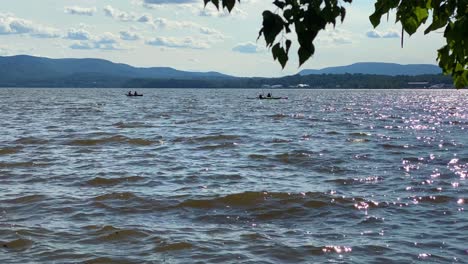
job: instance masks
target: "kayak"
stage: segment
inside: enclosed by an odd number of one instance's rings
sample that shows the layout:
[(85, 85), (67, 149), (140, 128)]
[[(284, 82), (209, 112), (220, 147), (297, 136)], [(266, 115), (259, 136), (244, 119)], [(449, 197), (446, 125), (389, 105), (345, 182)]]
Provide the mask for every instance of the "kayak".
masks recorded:
[(139, 96), (143, 96), (143, 94), (132, 95), (126, 94), (126, 96), (130, 97)]
[(288, 97), (256, 97), (254, 98), (249, 98), (247, 99), (252, 99), (267, 100), (275, 100), (284, 99), (288, 99)]
[(273, 100), (284, 99), (288, 99), (288, 97), (261, 97), (263, 98), (257, 97), (257, 99), (264, 100)]

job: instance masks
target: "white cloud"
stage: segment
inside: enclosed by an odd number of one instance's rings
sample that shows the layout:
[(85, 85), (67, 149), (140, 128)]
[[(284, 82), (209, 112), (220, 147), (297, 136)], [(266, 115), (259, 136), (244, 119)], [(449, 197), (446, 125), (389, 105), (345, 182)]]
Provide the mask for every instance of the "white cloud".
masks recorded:
[(122, 11), (113, 7), (109, 5), (108, 5), (103, 9), (106, 16), (111, 17), (117, 20), (124, 22), (138, 22), (147, 23), (152, 21), (152, 16), (147, 14), (139, 15), (132, 12), (128, 12)]
[(109, 5), (103, 8), (105, 15), (121, 21), (127, 22), (130, 21), (134, 21), (137, 19), (135, 14), (131, 13), (127, 13), (127, 12), (116, 9)]
[(141, 39), (141, 36), (138, 34), (134, 32), (126, 31), (120, 31), (120, 37), (122, 40), (133, 41)]
[(392, 29), (386, 32), (384, 32), (383, 37), (384, 38), (400, 38), (401, 36), (400, 32), (396, 30)]
[(151, 15), (144, 14), (146, 15), (142, 15), (140, 18), (139, 17), (137, 21), (143, 23), (148, 23), (152, 21), (153, 19)]
[(381, 32), (377, 30), (373, 30), (366, 32), (366, 36), (370, 38), (400, 38), (401, 36), (400, 32), (394, 29), (391, 29), (385, 32)]
[(244, 43), (240, 43), (233, 48), (232, 50), (236, 52), (243, 53), (248, 53), (250, 54), (264, 52), (265, 50), (264, 48), (260, 46), (255, 43), (251, 42), (248, 42)]
[(0, 35), (15, 34), (27, 34), (33, 37), (42, 38), (56, 38), (60, 36), (57, 29), (50, 27), (44, 26), (25, 19), (18, 18), (11, 14), (0, 14)]
[(366, 34), (367, 37), (372, 38), (380, 38), (382, 37), (380, 32), (379, 32), (376, 30), (370, 30), (372, 31), (368, 31)]
[(352, 32), (345, 30), (337, 28), (328, 28), (324, 31), (320, 33), (322, 34), (317, 38), (318, 42), (324, 45), (337, 45), (352, 44), (353, 42), (353, 36)]
[(73, 28), (69, 30), (66, 37), (67, 39), (78, 40), (87, 40), (91, 39), (91, 34), (87, 31), (83, 29), (73, 29)]
[(153, 20), (151, 24), (156, 28), (163, 29), (169, 29), (188, 30), (203, 34), (204, 35), (208, 35), (215, 38), (216, 39), (221, 40), (225, 38), (225, 37), (222, 33), (215, 29), (203, 26), (194, 22), (188, 21), (178, 21), (170, 20), (163, 18), (157, 18)]
[(87, 41), (82, 41), (75, 43), (74, 43), (69, 47), (72, 49), (76, 49), (89, 50), (93, 49), (100, 50), (122, 50), (122, 48), (118, 40), (118, 36), (108, 32), (105, 33), (101, 35), (102, 36), (92, 38)]
[(102, 44), (114, 44), (118, 43), (118, 37), (111, 33), (107, 32), (95, 40), (95, 43)]
[(156, 5), (173, 4), (187, 4), (192, 3), (199, 2), (199, 0), (143, 0), (144, 3), (150, 5)]
[(94, 45), (90, 42), (76, 42), (78, 43), (74, 43), (71, 45), (70, 46), (71, 49), (76, 49), (89, 50), (94, 49)]
[(222, 34), (218, 31), (214, 29), (206, 27), (200, 27), (200, 33), (208, 35), (219, 35)]
[(92, 16), (97, 11), (96, 7), (89, 7), (91, 8), (86, 7), (73, 6), (69, 7), (65, 7), (65, 13), (71, 14), (74, 15), (83, 15)]
[(154, 19), (152, 24), (156, 27), (162, 28), (181, 29), (195, 30), (199, 30), (204, 27), (194, 22), (188, 21), (180, 21), (170, 20), (163, 18), (157, 18), (155, 19)]
[(213, 6), (215, 5), (207, 5), (206, 7), (202, 8), (194, 8), (194, 9), (193, 13), (196, 14), (200, 16), (209, 17), (225, 17), (242, 18), (246, 18), (249, 14), (238, 7), (238, 6), (230, 12), (229, 13), (227, 9), (222, 9), (218, 10)]
[(146, 44), (154, 46), (168, 47), (173, 48), (179, 48), (200, 49), (206, 49), (210, 47), (209, 43), (206, 42), (199, 39), (197, 39), (190, 37), (181, 38), (163, 37), (157, 37), (146, 41)]

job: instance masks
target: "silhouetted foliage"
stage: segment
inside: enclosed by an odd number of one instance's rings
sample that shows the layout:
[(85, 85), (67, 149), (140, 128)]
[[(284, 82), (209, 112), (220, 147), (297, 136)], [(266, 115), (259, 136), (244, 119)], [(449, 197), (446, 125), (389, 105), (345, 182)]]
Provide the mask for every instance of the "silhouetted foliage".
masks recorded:
[[(459, 89), (468, 85), (468, 0), (375, 0), (375, 12), (370, 17), (371, 24), (376, 28), (380, 23), (381, 17), (389, 14), (392, 10), (396, 10), (396, 21), (402, 24), (402, 33), (414, 34), (422, 24), (426, 23), (431, 14), (432, 23), (424, 30), (425, 34), (445, 27), (444, 34), (447, 43), (438, 51), (437, 60), (444, 73), (452, 76), (455, 86)], [(283, 69), (289, 59), (288, 55), (292, 42), (289, 37), (293, 28), (299, 45), (298, 53), (300, 66), (315, 53), (314, 40), (320, 31), (325, 29), (328, 24), (336, 25), (337, 20), (344, 21), (346, 14), (345, 4), (351, 4), (352, 0), (274, 0), (273, 4), (278, 10), (273, 12), (267, 10), (263, 12), (263, 22), (259, 34), (259, 39), (262, 35), (266, 42), (267, 47), (270, 47), (274, 60), (278, 60)], [(204, 0), (205, 5), (212, 2), (217, 8), (227, 8), (230, 12), (234, 7), (237, 0)], [(404, 34), (402, 34), (402, 46)]]

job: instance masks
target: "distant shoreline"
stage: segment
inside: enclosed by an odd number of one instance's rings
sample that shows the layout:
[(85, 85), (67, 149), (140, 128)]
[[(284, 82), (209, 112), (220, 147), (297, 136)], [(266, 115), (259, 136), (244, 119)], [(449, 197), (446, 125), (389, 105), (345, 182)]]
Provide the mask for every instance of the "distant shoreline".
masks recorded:
[(78, 87), (87, 88), (178, 88), (261, 88), (265, 89), (288, 88), (333, 89), (344, 87), (348, 89), (364, 89), (437, 88), (453, 88), (453, 81), (450, 77), (434, 72), (439, 70), (436, 65), (417, 64), (411, 65), (402, 65), (391, 63), (357, 63), (346, 66), (332, 67), (319, 70), (304, 70), (294, 75), (279, 77), (236, 77), (217, 72), (197, 72), (183, 71), (167, 67), (140, 68), (100, 59), (54, 59), (21, 55), (6, 57), (0, 56), (0, 87), (24, 87), (29, 88), (38, 87), (51, 88), (55, 87), (66, 88), (74, 88)]
[(17, 87), (30, 88), (123, 88), (127, 89), (140, 88), (212, 88), (219, 89), (242, 88), (269, 89), (449, 89), (453, 88), (452, 80), (449, 76), (440, 75), (394, 76), (356, 74), (322, 74), (320, 75), (296, 75), (277, 78), (239, 78), (235, 77), (225, 78), (170, 79), (133, 78), (111, 77), (108, 76), (99, 78), (79, 78), (73, 77), (57, 79), (27, 80), (5, 82), (0, 80), (0, 87), (9, 88)]

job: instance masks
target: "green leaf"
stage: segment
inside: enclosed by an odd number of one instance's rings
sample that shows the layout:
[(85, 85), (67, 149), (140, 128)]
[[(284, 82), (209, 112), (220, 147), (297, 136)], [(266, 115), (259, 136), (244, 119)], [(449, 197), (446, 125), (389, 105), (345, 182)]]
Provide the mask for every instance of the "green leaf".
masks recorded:
[(283, 30), (284, 26), (284, 22), (280, 16), (269, 11), (264, 11), (263, 14), (263, 27), (261, 33), (263, 33), (267, 46), (271, 46), (275, 40), (276, 36)]
[(276, 0), (272, 3), (275, 5), (279, 8), (282, 9), (286, 6), (286, 3), (282, 1), (278, 0)]
[(313, 43), (310, 48), (306, 48), (302, 46), (300, 47), (298, 51), (299, 59), (299, 66), (300, 66), (308, 60), (313, 54), (315, 50)]
[(464, 71), (463, 73), (459, 75), (454, 78), (455, 86), (457, 89), (464, 88), (468, 86), (468, 71)]
[(223, 0), (223, 7), (227, 7), (227, 8), (230, 13), (231, 11), (235, 5), (236, 0)]
[(283, 70), (288, 60), (288, 57), (286, 51), (280, 45), (280, 43), (278, 43), (273, 46), (272, 51), (273, 56), (274, 60), (278, 60), (283, 68)]
[(402, 24), (406, 32), (410, 35), (414, 34), (416, 31), (419, 25), (417, 21), (414, 17), (409, 17), (406, 19), (401, 21)]
[(285, 44), (286, 44), (286, 53), (289, 53), (289, 50), (291, 46), (292, 42), (292, 41), (288, 39)]
[(292, 21), (293, 13), (292, 9), (286, 9), (288, 10), (284, 10), (283, 14), (284, 18), (288, 21)]
[(210, 0), (216, 7), (219, 11), (219, 0)]
[(343, 7), (340, 8), (341, 23), (343, 23), (344, 20), (346, 15), (346, 9)]
[(429, 14), (429, 12), (427, 8), (416, 7), (414, 10), (414, 15), (415, 15), (418, 22), (420, 23), (426, 20)]

